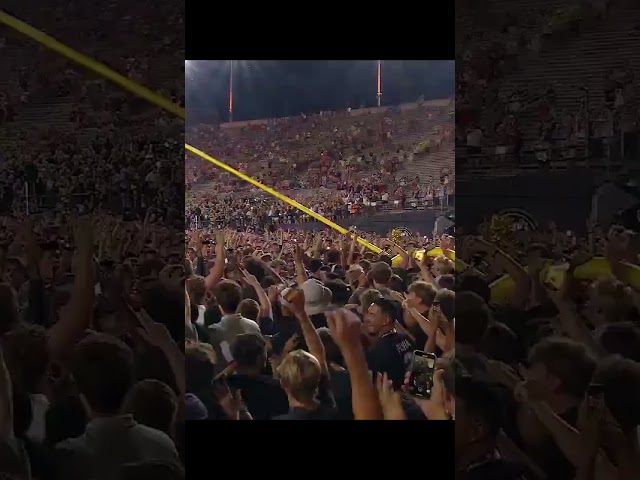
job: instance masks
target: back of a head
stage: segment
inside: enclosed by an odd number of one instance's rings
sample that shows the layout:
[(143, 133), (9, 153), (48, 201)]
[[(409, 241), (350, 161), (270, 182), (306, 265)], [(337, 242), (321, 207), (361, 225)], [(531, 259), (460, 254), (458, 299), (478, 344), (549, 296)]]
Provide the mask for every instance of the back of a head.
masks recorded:
[(377, 262), (372, 264), (370, 269), (369, 274), (372, 280), (378, 284), (382, 285), (386, 285), (390, 280), (392, 276), (392, 270), (388, 263), (382, 262)]
[(484, 336), (490, 321), (491, 316), (488, 306), (480, 296), (472, 292), (466, 291), (458, 292), (455, 304), (456, 336), (456, 342), (465, 345), (471, 346), (478, 345)]
[(331, 250), (326, 251), (324, 255), (324, 259), (326, 264), (336, 264), (340, 263), (341, 259), (341, 253), (340, 251), (335, 249), (331, 249)]
[(352, 292), (350, 287), (340, 280), (330, 280), (325, 283), (325, 286), (331, 291), (332, 295), (332, 302), (336, 305), (346, 305), (348, 302)]
[(379, 254), (379, 263), (383, 263), (389, 266), (390, 268), (392, 265), (392, 260), (391, 256), (385, 254), (381, 254), (380, 256)]
[(439, 255), (441, 256), (436, 257), (434, 261), (434, 268), (438, 271), (439, 275), (450, 274), (455, 274), (455, 265), (453, 261), (444, 255)]
[(442, 289), (438, 291), (434, 300), (434, 303), (439, 305), (440, 309), (442, 313), (449, 322), (453, 321), (456, 316), (456, 307), (455, 292), (451, 290), (446, 289)]
[(94, 414), (96, 413), (109, 415), (116, 414), (120, 411), (125, 397), (134, 380), (134, 369), (133, 354), (129, 347), (121, 341), (109, 335), (95, 333), (86, 337), (76, 345), (71, 355), (71, 369), (79, 392), (83, 395)]
[(244, 298), (240, 303), (237, 311), (242, 317), (256, 321), (258, 320), (260, 313), (260, 305), (255, 300), (248, 298)]
[(187, 392), (196, 394), (209, 387), (215, 374), (216, 354), (212, 346), (208, 344), (199, 342), (188, 343), (185, 349), (185, 365), (186, 387)]
[(253, 257), (246, 257), (242, 260), (245, 268), (250, 274), (255, 276), (259, 283), (266, 275), (265, 267), (263, 262)]
[(493, 322), (488, 328), (482, 340), (482, 352), (488, 357), (494, 360), (497, 360), (510, 365), (515, 365), (520, 359), (520, 351), (517, 337), (514, 332), (505, 325), (498, 322)]
[(625, 433), (633, 432), (640, 424), (640, 364), (629, 359), (614, 355), (601, 362), (594, 374), (593, 382), (604, 386), (604, 397), (605, 403), (611, 413)]
[(214, 295), (218, 304), (225, 313), (226, 314), (231, 314), (236, 312), (240, 303), (242, 300), (242, 289), (236, 282), (228, 280), (223, 280), (214, 288)]
[(129, 391), (124, 402), (123, 411), (127, 413), (131, 413), (136, 421), (144, 425), (161, 431), (169, 435), (173, 435), (172, 431), (176, 413), (178, 400), (176, 395), (170, 387), (164, 383), (157, 380), (147, 379), (135, 383)]
[(437, 277), (436, 280), (437, 283), (440, 288), (445, 289), (451, 290), (455, 290), (455, 276), (451, 274), (445, 274)]
[(616, 354), (640, 363), (640, 328), (634, 324), (629, 322), (607, 324), (594, 332), (598, 342), (605, 351), (610, 354)]
[(362, 312), (365, 312), (375, 299), (381, 297), (380, 291), (376, 289), (367, 289), (360, 294), (360, 304)]
[(251, 333), (237, 335), (231, 346), (231, 352), (234, 360), (239, 368), (253, 368), (257, 367), (261, 368), (265, 363), (267, 358), (266, 349), (266, 343), (260, 334)]
[(487, 281), (479, 276), (470, 274), (466, 275), (463, 275), (456, 289), (458, 293), (465, 291), (473, 292), (480, 296), (488, 305), (490, 301), (491, 290)]
[(404, 293), (406, 288), (405, 287), (405, 283), (400, 276), (393, 274), (395, 275), (392, 275), (388, 283), (388, 288), (394, 291)]
[(314, 402), (318, 389), (321, 373), (321, 368), (319, 362), (314, 356), (307, 352), (302, 350), (295, 350), (287, 355), (282, 361), (277, 370), (277, 375), (280, 380), (282, 386), (288, 394), (299, 402), (308, 404)]
[(584, 345), (570, 339), (562, 337), (547, 337), (532, 347), (529, 353), (529, 365), (542, 364), (545, 369), (559, 380), (561, 392), (576, 398), (582, 397), (591, 381), (597, 363)]

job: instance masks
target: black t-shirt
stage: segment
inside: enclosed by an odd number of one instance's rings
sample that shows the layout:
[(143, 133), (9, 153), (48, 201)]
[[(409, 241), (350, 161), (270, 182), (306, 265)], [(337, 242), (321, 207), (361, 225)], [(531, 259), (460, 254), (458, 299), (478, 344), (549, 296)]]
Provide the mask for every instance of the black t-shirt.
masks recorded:
[(264, 375), (254, 376), (250, 376), (242, 374), (236, 374), (228, 377), (228, 383), (231, 388), (241, 390), (242, 396), (249, 411), (254, 420), (267, 420), (283, 414), (287, 413), (289, 409), (287, 396), (280, 384), (275, 378)]
[(318, 390), (318, 407), (312, 410), (296, 407), (290, 409), (288, 413), (274, 418), (276, 420), (338, 420), (339, 416), (334, 397), (331, 388), (330, 380), (328, 376), (322, 376), (319, 383)]
[(334, 395), (337, 407), (339, 419), (344, 420), (353, 420), (352, 397), (352, 392), (349, 374), (346, 370), (330, 370), (330, 374), (331, 388)]
[(395, 388), (400, 388), (404, 382), (405, 373), (410, 367), (414, 348), (408, 336), (402, 333), (393, 331), (382, 336), (368, 353), (367, 359), (369, 368), (375, 378), (376, 374), (386, 372), (389, 377), (393, 382)]

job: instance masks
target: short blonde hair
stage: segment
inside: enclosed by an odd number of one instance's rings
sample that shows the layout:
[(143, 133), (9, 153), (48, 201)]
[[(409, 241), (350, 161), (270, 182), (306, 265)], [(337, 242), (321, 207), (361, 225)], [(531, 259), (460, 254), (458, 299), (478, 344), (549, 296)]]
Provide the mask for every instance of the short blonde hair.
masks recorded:
[(319, 361), (311, 354), (303, 350), (295, 350), (287, 355), (282, 361), (277, 370), (277, 374), (281, 382), (282, 386), (290, 396), (302, 403), (307, 403), (314, 402), (318, 389), (321, 373), (321, 367)]
[(444, 267), (444, 273), (447, 274), (451, 274), (455, 273), (455, 263), (449, 258), (443, 255), (438, 255), (434, 260), (434, 264), (442, 264)]

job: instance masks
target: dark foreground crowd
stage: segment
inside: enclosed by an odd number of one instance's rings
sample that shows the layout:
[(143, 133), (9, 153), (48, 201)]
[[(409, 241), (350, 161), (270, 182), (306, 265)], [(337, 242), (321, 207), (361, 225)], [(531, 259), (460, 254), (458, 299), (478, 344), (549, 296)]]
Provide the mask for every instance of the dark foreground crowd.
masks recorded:
[(2, 219), (0, 261), (0, 472), (8, 479), (99, 479), (183, 478), (184, 440), (184, 336), (181, 326), (183, 238), (149, 221), (127, 221), (114, 216), (68, 217), (54, 213)]
[[(456, 442), (457, 466), (463, 478), (614, 479), (634, 479), (640, 474), (639, 424), (640, 420), (640, 356), (639, 300), (637, 276), (638, 252), (637, 233), (616, 225), (607, 233), (596, 227), (586, 238), (576, 238), (572, 232), (561, 233), (552, 225), (535, 232), (522, 231), (507, 240), (488, 233), (486, 237), (460, 237), (458, 254), (470, 263), (459, 270), (456, 309), (456, 361), (463, 366), (463, 377), (483, 387), (484, 394), (477, 394), (463, 408), (459, 400), (456, 421)], [(478, 471), (499, 457), (514, 460), (519, 466), (518, 472), (505, 476), (475, 476)], [(510, 275), (515, 284), (505, 303), (492, 296), (489, 282), (497, 273)], [(600, 257), (606, 266), (596, 279), (586, 280), (580, 270), (594, 257)], [(548, 274), (552, 267), (561, 263), (568, 265), (564, 279), (554, 286)], [(465, 384), (457, 377), (456, 386)]]

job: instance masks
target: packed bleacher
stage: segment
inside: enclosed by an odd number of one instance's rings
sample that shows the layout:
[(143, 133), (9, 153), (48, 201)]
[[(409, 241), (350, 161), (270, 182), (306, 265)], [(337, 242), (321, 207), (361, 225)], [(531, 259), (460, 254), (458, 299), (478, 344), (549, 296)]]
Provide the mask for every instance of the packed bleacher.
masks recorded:
[[(267, 185), (282, 191), (313, 210), (334, 219), (389, 210), (447, 208), (454, 193), (452, 106), (447, 100), (403, 105), (402, 107), (354, 110), (263, 121), (241, 122), (219, 126), (199, 125), (187, 130), (187, 141)], [(190, 222), (196, 212), (206, 224), (233, 226), (254, 224), (259, 216), (259, 225), (310, 221), (309, 216), (261, 194), (243, 181), (188, 153), (185, 160), (185, 179), (187, 191), (187, 218)]]
[[(637, 68), (637, 40), (640, 10), (633, 2), (607, 0), (567, 3), (554, 0), (526, 0), (511, 2), (489, 1), (464, 9), (468, 14), (457, 17), (457, 28), (469, 34), (460, 37), (457, 48), (463, 59), (457, 84), (456, 144), (465, 174), (508, 172), (541, 167), (565, 168), (571, 165), (618, 165), (638, 155), (638, 138)], [(475, 9), (481, 10), (475, 23), (469, 22)]]
[[(1, 226), (0, 269), (0, 477), (15, 479), (103, 478), (108, 479), (152, 478), (184, 479), (184, 357), (182, 261), (184, 257), (183, 218), (183, 124), (3, 26), (0, 30), (0, 219)], [(184, 29), (167, 30), (168, 21), (174, 26), (183, 23), (184, 4), (142, 1), (131, 4), (117, 0), (86, 3), (54, 0), (36, 9), (33, 3), (6, 0), (0, 8), (182, 104), (183, 100)]]

